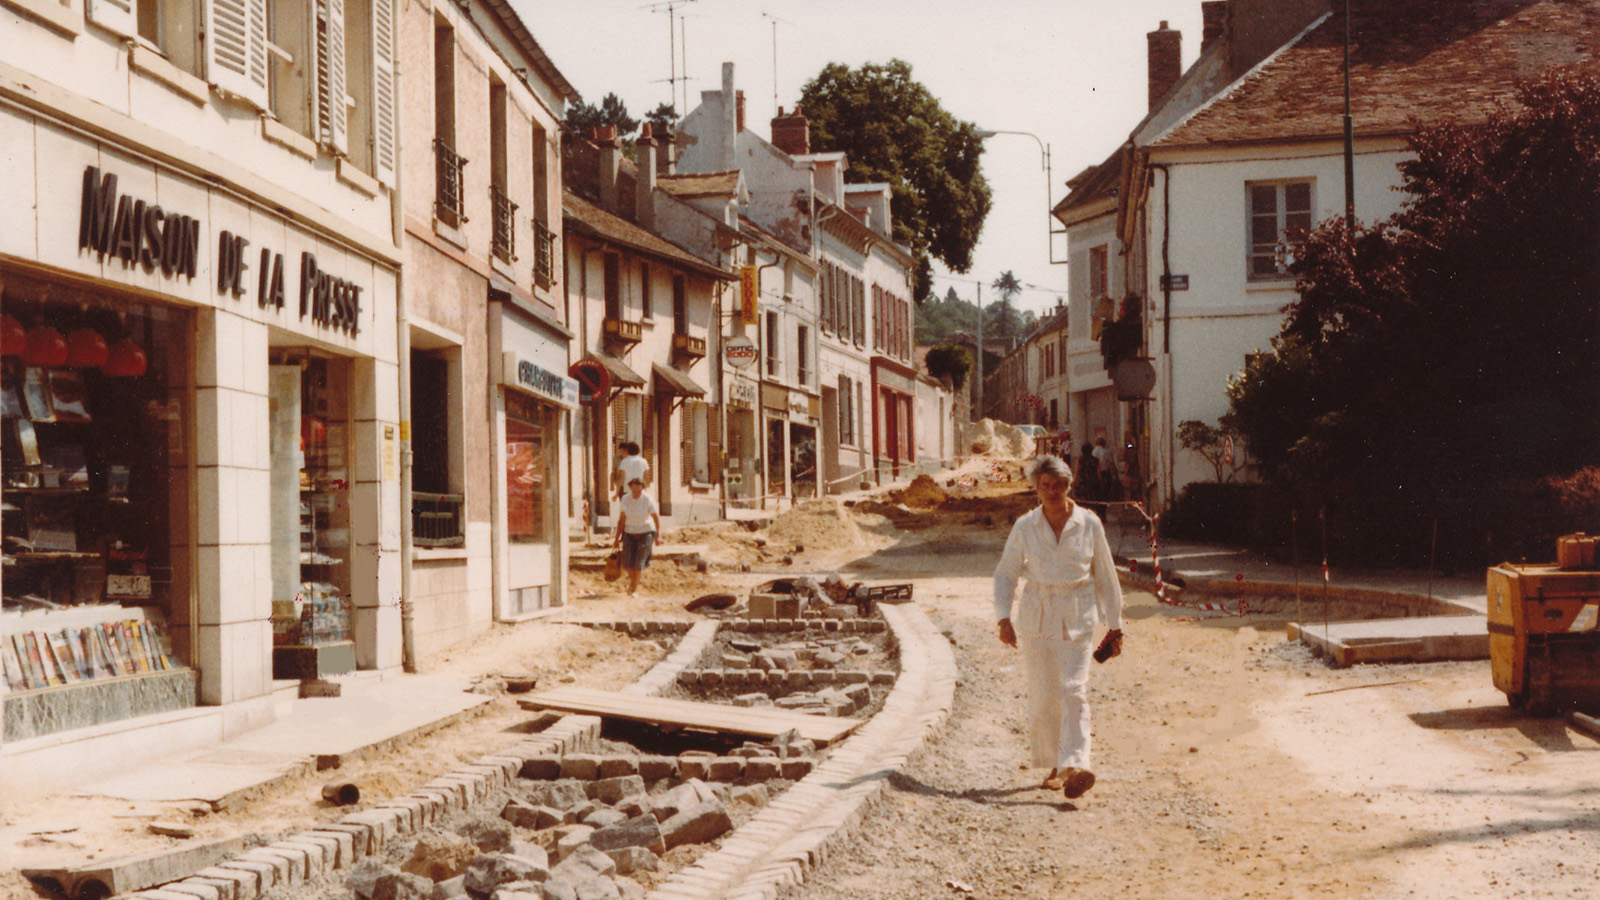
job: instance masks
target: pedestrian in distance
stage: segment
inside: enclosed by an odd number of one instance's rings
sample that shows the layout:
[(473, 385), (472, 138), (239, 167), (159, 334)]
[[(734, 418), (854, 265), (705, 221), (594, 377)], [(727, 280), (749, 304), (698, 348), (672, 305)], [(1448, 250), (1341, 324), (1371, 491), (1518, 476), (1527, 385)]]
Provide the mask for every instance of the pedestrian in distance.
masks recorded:
[(644, 478), (634, 477), (628, 483), (628, 493), (621, 498), (615, 541), (622, 551), (622, 567), (628, 578), (627, 595), (636, 597), (644, 568), (648, 566), (652, 556), (654, 542), (660, 530), (659, 508), (655, 500), (644, 492)]
[(616, 482), (618, 499), (627, 495), (629, 482), (638, 477), (648, 487), (650, 466), (648, 461), (641, 454), (641, 448), (636, 442), (625, 441), (618, 446), (624, 455), (618, 462), (614, 475)]
[[(1108, 628), (1092, 658), (1102, 662), (1122, 652), (1122, 594), (1103, 524), (1093, 512), (1067, 498), (1074, 475), (1059, 457), (1047, 456), (1035, 461), (1028, 472), (1040, 504), (1015, 522), (994, 575), (994, 608), (1001, 642), (1022, 652), (1030, 727), (1030, 765), (1051, 768), (1042, 785), (1049, 790), (1062, 790), (1068, 799), (1077, 799), (1092, 787), (1096, 779), (1091, 769), (1091, 720), (1087, 694), (1092, 643), (1097, 624)], [(1018, 602), (1016, 598), (1019, 580), (1026, 582)]]

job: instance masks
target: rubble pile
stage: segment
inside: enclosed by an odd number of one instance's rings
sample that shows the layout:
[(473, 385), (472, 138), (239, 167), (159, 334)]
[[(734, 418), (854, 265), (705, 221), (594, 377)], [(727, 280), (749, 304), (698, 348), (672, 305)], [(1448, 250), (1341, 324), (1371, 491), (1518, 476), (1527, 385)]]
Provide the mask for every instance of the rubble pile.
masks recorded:
[(949, 494), (928, 475), (922, 474), (916, 477), (907, 488), (895, 492), (894, 497), (895, 501), (909, 507), (920, 509), (931, 509), (938, 508), (949, 498)]
[(993, 457), (1016, 459), (1026, 459), (1034, 454), (1034, 439), (1011, 425), (986, 418), (977, 422), (963, 425), (959, 445), (966, 447), (971, 454)]
[(792, 544), (798, 548), (835, 549), (858, 545), (864, 540), (860, 529), (843, 504), (834, 497), (800, 502), (793, 508), (774, 518), (766, 530), (771, 539)]
[[(573, 898), (643, 898), (668, 852), (677, 847), (711, 842), (734, 828), (735, 813), (765, 806), (770, 794), (765, 784), (712, 783), (708, 777), (678, 777), (678, 759), (577, 753), (530, 762), (534, 772), (552, 773), (554, 779), (514, 785), (497, 816), (472, 817), (422, 834), (409, 848), (355, 865), (345, 878), (345, 887), (360, 900), (551, 900)], [(681, 757), (695, 762), (687, 768), (715, 777), (729, 774), (725, 759), (738, 760), (739, 780), (797, 779), (810, 772), (815, 747), (791, 733), (767, 744), (746, 744), (727, 758), (689, 752)], [(599, 776), (590, 778), (569, 777), (574, 772)]]

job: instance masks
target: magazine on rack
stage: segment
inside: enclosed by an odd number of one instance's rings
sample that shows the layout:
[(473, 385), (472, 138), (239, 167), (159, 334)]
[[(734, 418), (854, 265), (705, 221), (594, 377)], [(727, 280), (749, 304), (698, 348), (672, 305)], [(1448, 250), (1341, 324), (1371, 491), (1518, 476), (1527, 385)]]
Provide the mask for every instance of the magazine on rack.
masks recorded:
[(24, 396), (29, 418), (36, 422), (55, 422), (55, 416), (46, 370), (38, 367), (29, 367), (25, 370), (24, 387)]
[(49, 377), (52, 408), (58, 422), (90, 422), (91, 418), (87, 405), (88, 401), (87, 392), (81, 374), (69, 369), (52, 369)]

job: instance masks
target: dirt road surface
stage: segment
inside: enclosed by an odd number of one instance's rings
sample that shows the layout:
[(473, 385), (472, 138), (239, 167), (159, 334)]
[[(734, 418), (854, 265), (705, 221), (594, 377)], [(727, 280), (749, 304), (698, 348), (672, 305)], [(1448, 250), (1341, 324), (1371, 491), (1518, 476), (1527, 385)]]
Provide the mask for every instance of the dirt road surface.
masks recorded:
[[(709, 545), (710, 572), (651, 566), (642, 599), (630, 600), (585, 574), (576, 585), (590, 592), (568, 614), (598, 618), (681, 615), (683, 601), (710, 589), (745, 589), (773, 573), (842, 572), (878, 582), (915, 580), (917, 602), (954, 639), (961, 676), (949, 723), (900, 774), (839, 851), (786, 900), (899, 900), (903, 898), (1230, 898), (1253, 897), (1470, 898), (1600, 896), (1600, 744), (1556, 721), (1514, 714), (1491, 686), (1486, 662), (1329, 668), (1283, 640), (1282, 621), (1208, 617), (1129, 593), (1124, 655), (1093, 671), (1096, 788), (1072, 803), (1036, 787), (1044, 772), (1022, 767), (1026, 757), (1020, 658), (997, 641), (990, 611), (990, 574), (1012, 519), (1031, 504), (1020, 484), (979, 486), (941, 508), (912, 510), (884, 503), (858, 504), (844, 523), (830, 510), (763, 532), (698, 528), (689, 539)], [(78, 862), (178, 843), (146, 832), (151, 818), (188, 820), (203, 838), (300, 828), (342, 814), (317, 796), (323, 778), (313, 776), (275, 788), (255, 801), (222, 812), (85, 798), (0, 798), (0, 897), (37, 897), (15, 868)], [(507, 626), (424, 661), (424, 671), (468, 673), (533, 672), (544, 682), (615, 688), (636, 678), (661, 655), (655, 646), (570, 625)], [(365, 797), (401, 793), (487, 750), (513, 742), (526, 716), (502, 695), (484, 713), (354, 768)]]
[(1044, 771), (1028, 768), (1020, 658), (998, 641), (992, 620), (990, 576), (1007, 528), (993, 528), (935, 535), (868, 556), (846, 570), (873, 577), (915, 576), (918, 601), (955, 640), (960, 676), (950, 723), (904, 771), (857, 829), (852, 844), (785, 900), (886, 900), (905, 897), (1042, 898), (1471, 898), (1600, 896), (1597, 832), (1600, 828), (1600, 744), (1554, 720), (1536, 720), (1511, 711), (1490, 682), (1487, 661), (1330, 668), (1284, 640), (1283, 622), (1204, 615), (1158, 603), (1147, 593), (1128, 593), (1124, 655), (1091, 673), (1097, 787), (1076, 802), (1037, 787)]

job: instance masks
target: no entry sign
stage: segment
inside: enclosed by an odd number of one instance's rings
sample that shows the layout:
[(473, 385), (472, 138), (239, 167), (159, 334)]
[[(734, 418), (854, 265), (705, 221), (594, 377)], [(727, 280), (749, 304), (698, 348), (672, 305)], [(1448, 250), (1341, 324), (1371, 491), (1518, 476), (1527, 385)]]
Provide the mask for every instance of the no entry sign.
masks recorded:
[(603, 364), (594, 359), (584, 359), (573, 364), (569, 370), (569, 376), (578, 382), (580, 404), (593, 405), (603, 402), (608, 393), (610, 385), (610, 374)]

